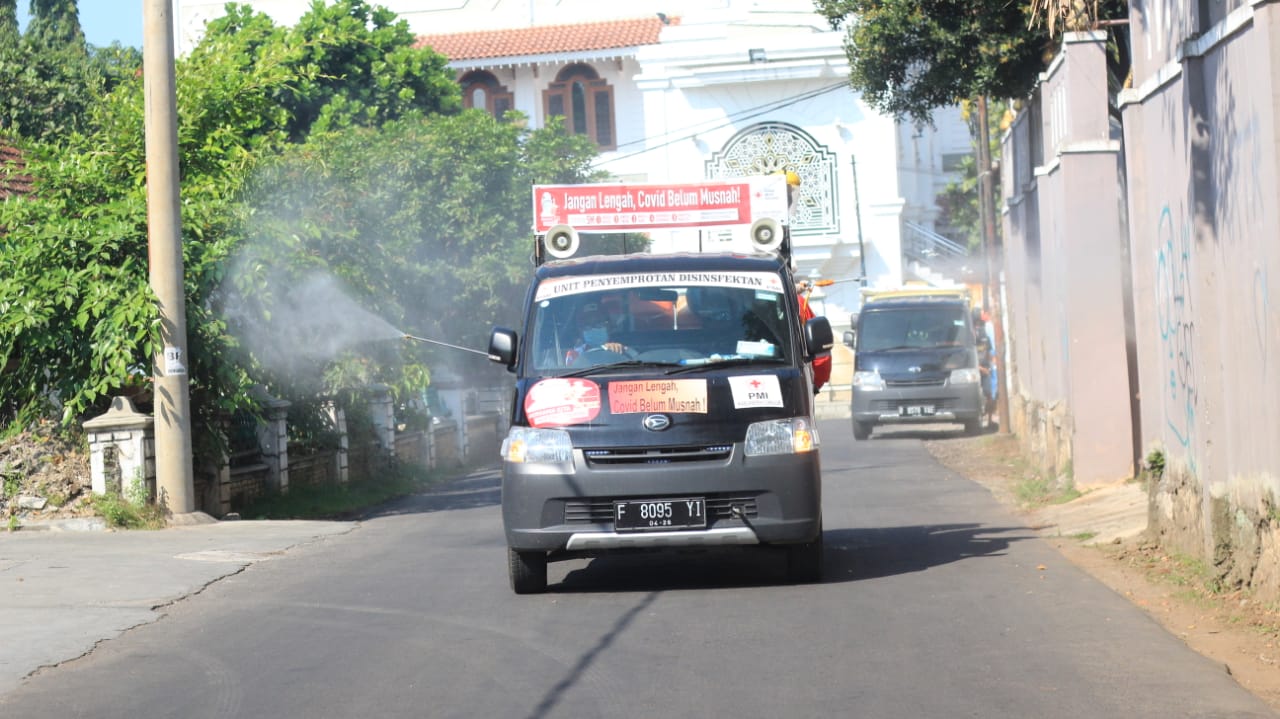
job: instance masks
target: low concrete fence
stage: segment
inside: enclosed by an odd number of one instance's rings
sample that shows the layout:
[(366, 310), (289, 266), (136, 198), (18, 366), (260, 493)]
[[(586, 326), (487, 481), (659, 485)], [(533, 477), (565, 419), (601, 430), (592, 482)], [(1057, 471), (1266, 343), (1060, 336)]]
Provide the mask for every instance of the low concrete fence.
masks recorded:
[[(358, 433), (368, 439), (352, 442), (343, 409), (331, 406), (330, 415), (337, 434), (336, 448), (290, 453), (287, 420), (288, 403), (263, 396), (264, 419), (251, 426), (249, 446), (240, 441), (216, 467), (196, 467), (195, 477), (197, 509), (218, 517), (239, 510), (271, 491), (287, 492), (289, 488), (334, 485), (377, 478), (397, 464), (410, 464), (429, 470), (462, 468), (468, 464), (495, 461), (506, 429), (506, 418), (496, 411), (468, 415), (461, 420), (437, 419), (425, 430), (400, 430), (395, 422), (390, 393), (375, 391), (370, 401), (375, 431)], [(85, 423), (92, 452), (91, 473), (95, 493), (124, 492), (129, 481), (144, 482), (154, 498), (155, 474), (153, 457), (154, 431), (149, 418), (137, 413), (127, 399), (120, 398), (109, 412)], [(227, 430), (243, 439), (245, 423), (228, 421)]]

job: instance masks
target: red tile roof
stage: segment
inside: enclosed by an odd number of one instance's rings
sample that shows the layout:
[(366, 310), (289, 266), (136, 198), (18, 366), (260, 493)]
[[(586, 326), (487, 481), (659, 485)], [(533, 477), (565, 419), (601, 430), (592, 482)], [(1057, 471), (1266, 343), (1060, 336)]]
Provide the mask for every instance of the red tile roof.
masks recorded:
[(25, 163), (21, 152), (6, 140), (0, 137), (0, 201), (12, 195), (22, 195), (31, 193), (31, 179), (25, 172)]
[[(614, 49), (656, 44), (664, 22), (656, 16), (646, 18), (575, 24), (551, 25), (522, 28), (419, 36), (417, 46), (429, 46), (451, 60), (471, 60)], [(679, 24), (679, 18), (668, 18), (669, 24)]]

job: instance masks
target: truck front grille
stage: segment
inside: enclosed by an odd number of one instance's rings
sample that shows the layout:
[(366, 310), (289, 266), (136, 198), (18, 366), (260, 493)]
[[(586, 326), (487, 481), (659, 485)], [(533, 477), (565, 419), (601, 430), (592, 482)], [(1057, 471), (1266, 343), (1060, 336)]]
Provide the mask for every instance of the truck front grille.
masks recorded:
[(945, 383), (945, 378), (937, 379), (909, 379), (905, 380), (895, 379), (886, 379), (885, 382), (886, 387), (917, 388), (922, 387), (942, 387)]
[(659, 465), (688, 462), (721, 461), (728, 459), (732, 451), (732, 444), (654, 448), (648, 447), (604, 449), (584, 449), (583, 453), (589, 466), (632, 465), (642, 464)]
[(956, 409), (959, 403), (955, 398), (949, 398), (939, 397), (935, 398), (914, 398), (910, 400), (889, 399), (873, 401), (869, 406), (872, 411), (884, 413), (897, 413), (901, 405), (930, 405), (934, 407), (936, 412), (949, 411)]

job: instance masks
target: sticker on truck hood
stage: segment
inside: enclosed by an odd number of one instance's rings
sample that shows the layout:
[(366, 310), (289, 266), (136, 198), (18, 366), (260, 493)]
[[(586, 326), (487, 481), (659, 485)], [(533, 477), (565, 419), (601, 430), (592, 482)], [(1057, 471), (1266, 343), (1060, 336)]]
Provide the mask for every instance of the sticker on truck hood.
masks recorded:
[(706, 379), (693, 379), (675, 380), (660, 380), (618, 381), (608, 383), (609, 404), (612, 414), (643, 413), (693, 413), (704, 414), (708, 413), (707, 383)]
[(747, 376), (729, 376), (728, 380), (731, 388), (735, 409), (739, 409), (763, 407), (784, 407), (783, 398), (778, 377), (774, 375), (749, 375)]
[(530, 426), (535, 428), (573, 425), (593, 421), (598, 415), (602, 404), (599, 384), (589, 380), (578, 378), (547, 378), (534, 383), (525, 394), (524, 410)]

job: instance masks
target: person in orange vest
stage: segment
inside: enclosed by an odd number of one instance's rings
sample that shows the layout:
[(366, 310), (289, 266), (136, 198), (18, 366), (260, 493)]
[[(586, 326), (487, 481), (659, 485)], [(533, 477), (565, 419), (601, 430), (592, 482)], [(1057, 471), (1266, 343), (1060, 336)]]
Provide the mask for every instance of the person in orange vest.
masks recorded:
[[(815, 357), (812, 362), (815, 396), (830, 379), (832, 358), (829, 353)], [(799, 284), (798, 296), (801, 322), (805, 323), (816, 316), (809, 303), (808, 296), (812, 289), (811, 283), (807, 280), (802, 280)]]

